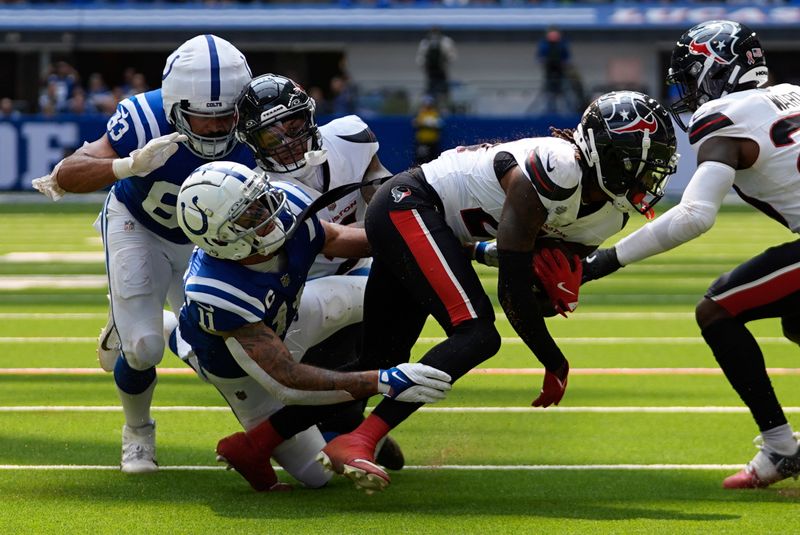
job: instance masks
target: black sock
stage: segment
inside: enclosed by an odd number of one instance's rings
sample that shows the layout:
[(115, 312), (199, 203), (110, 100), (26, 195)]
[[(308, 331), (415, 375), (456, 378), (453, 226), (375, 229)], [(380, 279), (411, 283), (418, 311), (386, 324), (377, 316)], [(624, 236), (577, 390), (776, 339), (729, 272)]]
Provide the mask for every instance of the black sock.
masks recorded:
[(735, 318), (727, 318), (713, 323), (702, 331), (702, 335), (711, 349), (716, 359), (729, 382), (750, 410), (760, 430), (767, 430), (788, 423), (775, 394), (767, 373), (763, 355), (754, 337), (741, 321)]
[(284, 439), (288, 439), (300, 432), (322, 421), (335, 416), (343, 411), (347, 411), (353, 404), (357, 405), (359, 410), (363, 410), (363, 406), (360, 401), (351, 401), (332, 405), (313, 406), (303, 405), (293, 405), (285, 406), (270, 417), (273, 427)]

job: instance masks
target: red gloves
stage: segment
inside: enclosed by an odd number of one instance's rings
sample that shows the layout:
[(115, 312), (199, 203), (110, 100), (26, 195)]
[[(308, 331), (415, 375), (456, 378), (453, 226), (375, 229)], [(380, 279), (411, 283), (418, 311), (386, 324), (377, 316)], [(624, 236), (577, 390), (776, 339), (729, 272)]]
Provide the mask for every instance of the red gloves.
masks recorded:
[(532, 406), (546, 408), (552, 404), (558, 405), (564, 395), (567, 385), (569, 365), (566, 359), (564, 363), (556, 372), (545, 371), (543, 386), (539, 396), (532, 402)]
[(579, 255), (574, 255), (573, 260), (574, 269), (565, 255), (561, 250), (556, 248), (550, 249), (544, 248), (534, 255), (534, 270), (550, 300), (556, 312), (567, 318), (567, 312), (573, 312), (578, 304), (578, 297), (582, 273), (581, 261)]

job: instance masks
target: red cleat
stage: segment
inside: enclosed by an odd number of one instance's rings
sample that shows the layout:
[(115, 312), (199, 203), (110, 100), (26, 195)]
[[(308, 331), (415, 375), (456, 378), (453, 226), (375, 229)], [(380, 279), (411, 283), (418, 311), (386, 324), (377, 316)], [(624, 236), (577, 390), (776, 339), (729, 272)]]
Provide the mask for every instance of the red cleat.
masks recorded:
[(387, 472), (375, 462), (373, 449), (360, 437), (351, 433), (339, 436), (329, 442), (317, 456), (317, 460), (327, 469), (351, 479), (357, 488), (365, 490), (368, 494), (385, 489), (390, 483), (390, 478)]
[(768, 486), (768, 483), (765, 483), (760, 480), (749, 463), (747, 466), (738, 472), (726, 478), (723, 482), (723, 488), (730, 489), (743, 489), (762, 488)]
[(740, 471), (730, 476), (723, 481), (723, 487), (727, 489), (742, 489), (763, 488), (790, 477), (797, 479), (800, 474), (800, 447), (795, 454), (788, 456), (782, 455), (768, 450), (763, 446), (753, 459)]
[(228, 462), (228, 469), (233, 468), (257, 491), (282, 491), (291, 489), (290, 485), (279, 482), (275, 472), (269, 461), (271, 452), (259, 451), (244, 432), (238, 432), (219, 440), (216, 450), (218, 462)]

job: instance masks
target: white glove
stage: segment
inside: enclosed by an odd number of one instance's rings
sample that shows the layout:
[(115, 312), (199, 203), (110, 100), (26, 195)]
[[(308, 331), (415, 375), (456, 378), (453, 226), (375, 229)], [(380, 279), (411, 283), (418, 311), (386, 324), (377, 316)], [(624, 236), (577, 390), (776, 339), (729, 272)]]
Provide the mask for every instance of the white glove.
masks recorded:
[(32, 186), (37, 190), (52, 200), (57, 201), (63, 197), (66, 191), (59, 186), (56, 177), (63, 161), (62, 159), (49, 174), (32, 180)]
[(473, 251), (473, 259), (482, 264), (492, 267), (499, 267), (499, 263), (496, 240), (491, 242), (478, 242), (474, 244)]
[(112, 162), (112, 170), (117, 179), (123, 179), (132, 176), (144, 176), (164, 165), (169, 158), (179, 149), (179, 143), (188, 140), (186, 135), (175, 132), (167, 135), (152, 139), (143, 148), (132, 151), (128, 157), (117, 159)]
[(444, 399), (447, 393), (452, 387), (450, 383), (451, 377), (447, 373), (432, 367), (419, 363), (403, 363), (392, 368), (384, 370), (379, 370), (379, 380), (378, 391), (387, 397), (405, 402), (422, 403), (432, 403)]

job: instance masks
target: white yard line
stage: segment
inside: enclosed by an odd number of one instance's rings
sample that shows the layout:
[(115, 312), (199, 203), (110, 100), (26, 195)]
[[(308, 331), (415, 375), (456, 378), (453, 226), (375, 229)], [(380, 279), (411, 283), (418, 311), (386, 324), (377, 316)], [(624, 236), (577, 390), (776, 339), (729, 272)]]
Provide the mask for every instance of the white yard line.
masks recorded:
[[(618, 375), (622, 376), (635, 375), (722, 375), (720, 368), (701, 368), (679, 367), (640, 368), (570, 368), (570, 375), (599, 376)], [(80, 376), (103, 375), (107, 373), (98, 367), (88, 368), (67, 368), (45, 367), (15, 368), (0, 368), (0, 376), (51, 375), (59, 375)], [(525, 375), (542, 376), (544, 371), (540, 368), (479, 368), (468, 371), (468, 375), (511, 375), (516, 376)], [(194, 371), (188, 367), (182, 368), (168, 368), (158, 368), (158, 373), (164, 376), (189, 375), (195, 375)], [(768, 373), (773, 376), (784, 375), (800, 375), (800, 368), (767, 368)]]
[[(646, 312), (579, 312), (569, 318), (574, 321), (581, 320), (593, 321), (616, 320), (649, 319), (658, 320), (693, 320), (695, 316), (693, 312)], [(106, 319), (106, 313), (38, 313), (22, 312), (20, 313), (0, 313), (0, 319), (39, 320), (59, 319), (63, 320)], [(496, 313), (496, 318), (506, 320), (505, 313)]]
[(0, 255), (0, 263), (105, 263), (105, 258), (104, 254), (101, 250), (100, 252), (12, 252)]
[(21, 290), (41, 288), (95, 289), (107, 287), (107, 277), (103, 275), (29, 275), (27, 276), (0, 276), (0, 290)]
[[(743, 466), (739, 464), (598, 464), (576, 465), (416, 465), (404, 466), (403, 471), (437, 471), (441, 470), (460, 471), (559, 471), (567, 470), (576, 471), (664, 471), (687, 470), (736, 470)], [(119, 471), (119, 465), (0, 465), (0, 470), (13, 471)], [(173, 466), (160, 466), (158, 471), (217, 471), (224, 470), (225, 466), (181, 465)], [(274, 469), (281, 471), (280, 466)]]
[[(559, 344), (588, 345), (598, 345), (631, 344), (637, 343), (649, 346), (663, 344), (690, 345), (705, 345), (705, 340), (699, 336), (692, 337), (554, 337)], [(757, 337), (758, 342), (764, 344), (780, 344), (782, 345), (794, 343), (783, 337)], [(511, 345), (525, 345), (521, 339), (514, 337), (503, 337), (501, 343)], [(444, 337), (420, 337), (417, 342), (435, 344), (443, 341)]]
[[(699, 336), (693, 337), (554, 337), (559, 344), (588, 345), (640, 344), (649, 346), (660, 344), (695, 345), (705, 344), (704, 339)], [(93, 343), (97, 341), (97, 337), (0, 337), (0, 343)], [(785, 345), (794, 343), (783, 337), (757, 337), (758, 342), (764, 344), (778, 344)], [(445, 337), (420, 337), (417, 342), (431, 344), (436, 344), (444, 341)], [(509, 345), (523, 345), (524, 343), (521, 339), (514, 337), (502, 337), (502, 343)]]
[(0, 319), (7, 320), (64, 320), (107, 319), (107, 313), (0, 313)]
[[(630, 414), (742, 414), (749, 413), (747, 407), (715, 406), (621, 406), (550, 407), (545, 410), (525, 406), (521, 407), (434, 407), (427, 406), (419, 408), (418, 412), (443, 414), (488, 414), (517, 413), (535, 415), (543, 415), (557, 413), (596, 414), (615, 414), (619, 413)], [(61, 413), (81, 412), (86, 413), (111, 413), (121, 412), (121, 406), (40, 406), (0, 406), (0, 413), (25, 413), (38, 412)], [(156, 412), (202, 412), (230, 412), (229, 406), (155, 406), (151, 409)], [(783, 407), (784, 412), (793, 414), (800, 413), (800, 407)]]

